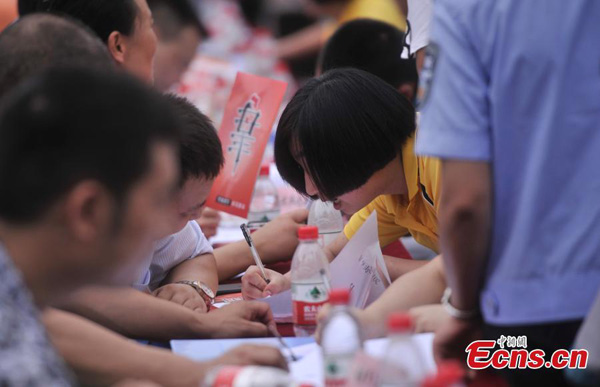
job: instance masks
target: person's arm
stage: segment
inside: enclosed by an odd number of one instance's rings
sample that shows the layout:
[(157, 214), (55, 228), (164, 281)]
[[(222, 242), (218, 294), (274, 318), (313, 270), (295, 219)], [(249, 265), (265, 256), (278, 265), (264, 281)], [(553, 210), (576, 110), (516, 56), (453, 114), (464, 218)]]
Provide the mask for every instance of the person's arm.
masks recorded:
[(190, 221), (181, 231), (169, 237), (163, 246), (159, 246), (153, 257), (150, 271), (152, 275), (149, 286), (156, 297), (182, 305), (194, 311), (201, 312), (207, 312), (211, 304), (210, 291), (203, 292), (188, 284), (176, 284), (177, 281), (200, 281), (214, 293), (218, 286), (218, 278), (216, 264), (213, 254), (213, 249), (196, 221)]
[(82, 385), (110, 385), (123, 380), (148, 380), (162, 386), (200, 386), (208, 370), (220, 364), (231, 364), (244, 365), (255, 364), (279, 367), (285, 367), (281, 355), (269, 348), (255, 346), (239, 348), (224, 355), (216, 360), (206, 363), (198, 363), (174, 354), (169, 351), (139, 344), (116, 334), (90, 321), (73, 314), (49, 308), (44, 313), (42, 317), (50, 338), (60, 354), (75, 373)]
[(400, 9), (405, 16), (408, 16), (408, 5), (407, 0), (397, 0), (398, 5)]
[(176, 283), (179, 281), (199, 281), (203, 283), (211, 289), (216, 294), (219, 282), (217, 271), (216, 261), (213, 254), (207, 253), (185, 261), (174, 267), (165, 279), (160, 287), (153, 292), (156, 297), (179, 304), (197, 312), (207, 312), (209, 308), (209, 302), (207, 294), (206, 299), (200, 295), (198, 291), (191, 286), (186, 284)]
[(203, 282), (215, 292), (218, 288), (219, 280), (217, 272), (217, 267), (216, 260), (213, 254), (207, 253), (185, 261), (181, 263), (172, 269), (169, 274), (163, 282), (163, 284), (172, 284), (182, 280), (195, 280)]
[(58, 305), (59, 308), (82, 316), (127, 337), (160, 341), (175, 339), (268, 336), (268, 331), (264, 321), (267, 321), (268, 310), (264, 310), (264, 305), (257, 303), (242, 303), (203, 314), (198, 313), (175, 303), (163, 300), (130, 288), (117, 288), (89, 287), (75, 293), (68, 302)]
[(405, 259), (394, 257), (384, 255), (384, 260), (391, 279), (393, 281), (406, 274), (421, 267), (426, 265), (429, 262), (425, 260), (419, 260)]
[[(482, 285), (487, 258), (491, 230), (492, 196), (490, 163), (484, 162), (455, 161), (444, 161), (442, 179), (444, 192), (440, 209), (441, 246), (443, 254), (447, 282), (452, 291), (450, 302), (453, 307), (463, 311), (474, 311), (479, 309), (479, 296)], [(437, 358), (459, 358), (464, 355), (464, 349), (472, 339), (479, 323), (478, 319), (463, 319), (452, 318), (437, 332), (434, 344)]]
[(313, 54), (317, 54), (324, 44), (327, 30), (333, 30), (333, 28), (330, 24), (318, 22), (290, 35), (280, 38), (277, 42), (276, 51), (279, 58), (286, 60), (296, 59)]
[[(297, 233), (299, 228), (305, 224), (308, 216), (308, 210), (304, 209), (299, 209), (281, 215), (252, 234), (252, 238), (264, 264), (268, 264), (291, 259), (298, 244), (298, 240)], [(217, 263), (218, 275), (220, 281), (226, 280), (244, 271), (254, 264), (254, 262), (249, 247), (245, 241), (239, 241), (218, 248), (214, 250), (214, 255)]]
[(109, 385), (124, 379), (140, 379), (149, 380), (165, 386), (199, 386), (207, 369), (206, 365), (200, 364), (175, 355), (165, 350), (141, 345), (135, 342), (124, 338), (96, 324), (83, 318), (67, 312), (52, 309), (43, 313), (43, 321), (52, 342), (60, 354), (75, 373), (81, 383), (87, 385)]
[(407, 311), (413, 307), (423, 305), (439, 303), (446, 285), (442, 258), (439, 256), (421, 267), (406, 274), (394, 281), (385, 291), (381, 296), (366, 309), (361, 317), (370, 323), (376, 324), (376, 327), (370, 336), (383, 334), (383, 325), (388, 315), (397, 311)]

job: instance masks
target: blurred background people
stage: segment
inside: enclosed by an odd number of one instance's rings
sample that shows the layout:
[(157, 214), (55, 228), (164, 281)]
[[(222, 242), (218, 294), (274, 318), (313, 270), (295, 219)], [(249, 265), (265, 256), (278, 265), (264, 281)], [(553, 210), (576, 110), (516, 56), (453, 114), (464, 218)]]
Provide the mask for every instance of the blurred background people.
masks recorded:
[(199, 16), (198, 11), (189, 0), (147, 0), (154, 20), (154, 28), (158, 38), (158, 47), (155, 58), (154, 83), (159, 90), (167, 90), (179, 81), (191, 63), (203, 39), (208, 38), (208, 33)]

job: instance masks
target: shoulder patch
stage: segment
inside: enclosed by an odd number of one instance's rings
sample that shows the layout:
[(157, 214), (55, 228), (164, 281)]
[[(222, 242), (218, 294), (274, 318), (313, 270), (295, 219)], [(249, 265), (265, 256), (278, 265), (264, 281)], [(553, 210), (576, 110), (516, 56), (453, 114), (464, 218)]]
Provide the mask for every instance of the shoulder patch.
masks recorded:
[(420, 76), (419, 88), (417, 96), (417, 104), (419, 108), (422, 108), (427, 102), (434, 79), (435, 71), (436, 66), (439, 54), (439, 45), (431, 40), (426, 50), (423, 66)]

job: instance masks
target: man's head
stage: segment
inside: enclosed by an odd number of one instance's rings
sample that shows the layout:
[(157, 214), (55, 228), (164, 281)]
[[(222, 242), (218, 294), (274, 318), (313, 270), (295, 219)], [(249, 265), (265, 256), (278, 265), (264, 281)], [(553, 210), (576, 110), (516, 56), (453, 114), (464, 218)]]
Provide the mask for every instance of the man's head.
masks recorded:
[(97, 69), (110, 69), (114, 65), (105, 47), (100, 40), (84, 26), (80, 23), (66, 18), (43, 14), (37, 14), (24, 17), (0, 33), (0, 58), (4, 58), (0, 67), (0, 98), (24, 79), (51, 67), (81, 67)]
[(110, 74), (78, 69), (54, 69), (23, 83), (4, 98), (0, 115), (0, 221), (4, 242), (9, 248), (16, 235), (30, 239), (36, 250), (45, 249), (39, 256), (41, 266), (55, 270), (48, 280), (66, 290), (87, 283), (131, 283), (133, 272), (122, 275), (134, 267), (151, 252), (154, 241), (165, 234), (172, 218), (172, 209), (179, 176), (177, 145), (179, 140), (177, 119), (162, 97), (125, 74)]
[(214, 181), (222, 169), (224, 158), (221, 143), (215, 129), (210, 120), (186, 99), (172, 95), (165, 95), (168, 103), (179, 119), (181, 127), (180, 158), (181, 179), (179, 192), (177, 196), (177, 217), (176, 226), (172, 229), (172, 233), (179, 231), (189, 221), (199, 218)]
[[(416, 67), (413, 61), (403, 60), (401, 56), (404, 44), (404, 33), (391, 24), (371, 19), (357, 19), (344, 24), (332, 35), (321, 53), (319, 60), (319, 68), (321, 73), (338, 68), (352, 67), (366, 71), (379, 77), (401, 92), (410, 100), (413, 100), (417, 81)], [(412, 91), (406, 87), (412, 84)]]
[(34, 12), (48, 12), (70, 16), (81, 21), (96, 33), (106, 45), (113, 59), (121, 66), (141, 79), (148, 82), (153, 82), (153, 62), (157, 44), (153, 26), (152, 14), (145, 0), (51, 0), (19, 0), (19, 11), (21, 16)]
[(198, 46), (207, 33), (198, 16), (197, 12), (188, 0), (148, 0), (148, 4), (152, 12), (155, 22), (155, 28), (158, 38), (158, 48), (155, 60), (155, 85), (161, 90), (166, 90), (178, 81), (189, 66), (194, 57)]
[(330, 70), (323, 75), (310, 81), (297, 92), (284, 111), (277, 130), (275, 142), (275, 160), (282, 177), (301, 193), (336, 202), (337, 207), (349, 214), (362, 208), (383, 193), (380, 188), (387, 184), (379, 172), (394, 163), (400, 163), (402, 147), (415, 130), (415, 113), (412, 104), (388, 84), (372, 74), (356, 69)]

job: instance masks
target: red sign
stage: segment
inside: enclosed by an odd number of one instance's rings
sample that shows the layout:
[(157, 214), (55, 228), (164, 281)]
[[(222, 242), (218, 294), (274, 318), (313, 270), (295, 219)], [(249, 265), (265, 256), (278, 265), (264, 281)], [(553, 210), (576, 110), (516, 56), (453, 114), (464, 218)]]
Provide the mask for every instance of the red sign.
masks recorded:
[(219, 134), (225, 156), (225, 165), (222, 172), (217, 178), (207, 201), (207, 207), (222, 211), (247, 219), (252, 194), (265, 149), (287, 87), (287, 83), (244, 73), (238, 73), (230, 97), (226, 106)]

